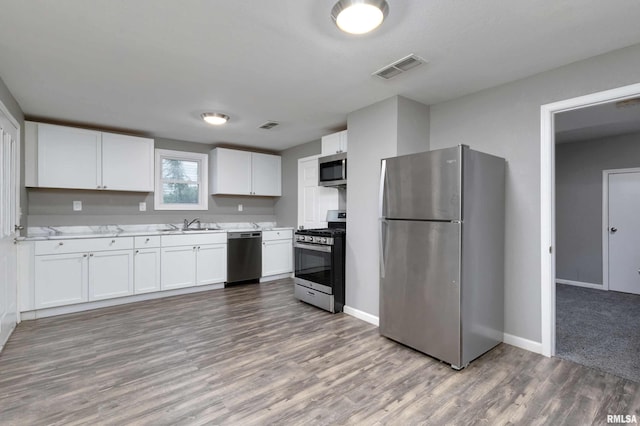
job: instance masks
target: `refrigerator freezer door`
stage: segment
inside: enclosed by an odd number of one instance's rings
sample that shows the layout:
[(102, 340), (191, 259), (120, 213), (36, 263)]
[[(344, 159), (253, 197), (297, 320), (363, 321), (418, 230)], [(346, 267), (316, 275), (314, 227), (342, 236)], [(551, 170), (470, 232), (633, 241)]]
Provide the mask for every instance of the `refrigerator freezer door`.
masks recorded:
[(400, 219), (439, 220), (461, 220), (461, 151), (464, 147), (457, 147), (391, 158), (383, 160), (383, 184), (381, 213), (382, 217)]
[(460, 240), (461, 224), (457, 223), (418, 221), (386, 220), (381, 262), (384, 262), (384, 275), (380, 281), (380, 333), (385, 336), (458, 367), (461, 366), (460, 309)]

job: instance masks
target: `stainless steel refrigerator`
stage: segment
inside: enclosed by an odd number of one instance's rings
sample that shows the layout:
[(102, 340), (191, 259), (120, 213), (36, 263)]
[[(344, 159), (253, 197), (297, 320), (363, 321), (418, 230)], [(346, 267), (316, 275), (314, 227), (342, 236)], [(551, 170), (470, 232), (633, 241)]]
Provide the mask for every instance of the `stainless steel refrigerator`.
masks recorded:
[(380, 334), (448, 363), (455, 369), (464, 368), (471, 361), (500, 343), (503, 338), (504, 292), (504, 189), (505, 161), (501, 158), (472, 150), (467, 145), (397, 157), (382, 160), (380, 180)]

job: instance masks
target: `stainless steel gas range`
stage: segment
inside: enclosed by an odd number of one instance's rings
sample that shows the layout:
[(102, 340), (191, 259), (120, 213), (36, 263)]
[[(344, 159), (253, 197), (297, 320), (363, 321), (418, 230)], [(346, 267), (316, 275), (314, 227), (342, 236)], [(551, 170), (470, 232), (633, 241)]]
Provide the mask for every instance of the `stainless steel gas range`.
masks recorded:
[(295, 288), (294, 293), (296, 298), (326, 310), (333, 313), (342, 312), (345, 301), (345, 253), (346, 215), (344, 211), (333, 210), (328, 212), (328, 228), (318, 229), (305, 229), (296, 231), (294, 247), (295, 251)]

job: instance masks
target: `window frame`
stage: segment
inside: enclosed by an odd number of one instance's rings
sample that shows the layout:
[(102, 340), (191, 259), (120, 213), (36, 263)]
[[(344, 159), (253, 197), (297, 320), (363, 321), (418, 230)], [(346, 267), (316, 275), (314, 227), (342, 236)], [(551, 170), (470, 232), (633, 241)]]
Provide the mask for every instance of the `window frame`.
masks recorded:
[[(204, 153), (199, 153), (161, 149), (155, 149), (155, 167), (154, 190), (154, 210), (208, 210), (208, 154)], [(199, 169), (197, 185), (199, 189), (198, 200), (198, 204), (185, 204), (163, 203), (163, 197), (162, 186), (164, 182), (162, 178), (162, 159), (185, 161), (194, 161), (199, 162)]]

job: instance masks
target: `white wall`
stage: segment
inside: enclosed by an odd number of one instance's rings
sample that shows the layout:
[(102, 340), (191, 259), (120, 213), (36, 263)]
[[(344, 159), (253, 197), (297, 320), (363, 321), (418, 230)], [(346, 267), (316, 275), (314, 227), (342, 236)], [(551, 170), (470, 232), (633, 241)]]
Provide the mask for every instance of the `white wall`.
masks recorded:
[(635, 45), (491, 89), (431, 106), (430, 143), (433, 150), (463, 143), (474, 149), (504, 157), (507, 161), (506, 190), (505, 277), (505, 333), (537, 342), (541, 342), (540, 201), (540, 105), (640, 82), (640, 45)]

